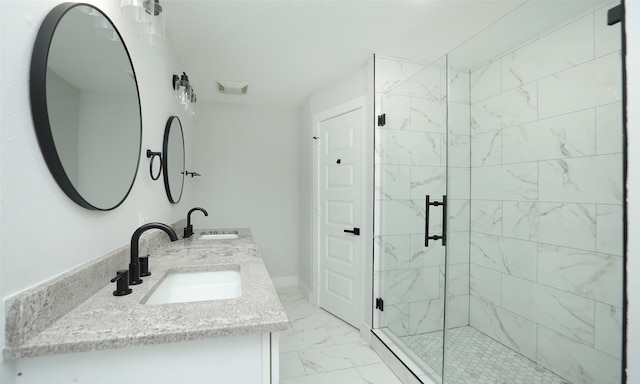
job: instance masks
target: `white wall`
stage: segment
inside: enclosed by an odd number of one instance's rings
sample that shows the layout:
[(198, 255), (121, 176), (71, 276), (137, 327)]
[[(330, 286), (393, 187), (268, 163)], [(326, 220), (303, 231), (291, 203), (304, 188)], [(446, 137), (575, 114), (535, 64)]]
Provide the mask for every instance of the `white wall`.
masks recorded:
[[(61, 191), (48, 171), (38, 146), (32, 122), (29, 95), (29, 72), (31, 56), (36, 34), (46, 14), (62, 0), (39, 1), (2, 0), (0, 12), (1, 63), (0, 156), (0, 223), (1, 227), (0, 252), (0, 299), (4, 299), (22, 290), (38, 284), (129, 242), (132, 233), (138, 226), (139, 211), (146, 211), (150, 221), (173, 222), (184, 217), (191, 204), (191, 185), (187, 183), (182, 202), (172, 206), (168, 201), (161, 181), (153, 182), (148, 175), (148, 160), (142, 156), (135, 184), (127, 200), (117, 210), (106, 212), (89, 211), (75, 204)], [(94, 0), (89, 2), (98, 6), (112, 19), (128, 46), (138, 80), (142, 100), (143, 138), (142, 153), (149, 147), (157, 151), (161, 148), (165, 123), (169, 115), (178, 113), (179, 109), (173, 99), (169, 80), (173, 73), (181, 73), (182, 67), (168, 48), (146, 46), (137, 40), (137, 27), (122, 17), (117, 0)], [(4, 362), (0, 370), (0, 378), (4, 384), (11, 382), (12, 367), (10, 362)], [(193, 120), (185, 116), (182, 120), (187, 144), (193, 140)], [(4, 304), (0, 308), (0, 329), (4, 330), (5, 323)], [(0, 345), (4, 345), (4, 332), (0, 332)], [(188, 155), (187, 166), (193, 161)], [(187, 153), (193, 150), (188, 144)]]
[(299, 208), (298, 206), (300, 227), (299, 232), (299, 253), (298, 270), (299, 286), (305, 291), (309, 291), (312, 286), (313, 279), (312, 272), (313, 216), (313, 203), (312, 199), (313, 195), (313, 144), (312, 139), (313, 135), (313, 117), (311, 113), (311, 98), (308, 98), (300, 108), (300, 114), (299, 118), (301, 126), (298, 145), (300, 166), (299, 169)]
[(626, 0), (627, 64), (628, 118), (628, 208), (627, 282), (628, 306), (627, 362), (628, 384), (640, 384), (640, 280), (638, 276), (640, 269), (640, 239), (638, 235), (640, 231), (640, 0)]
[(200, 102), (198, 106), (197, 127), (197, 162), (193, 170), (203, 175), (187, 181), (196, 186), (195, 204), (208, 210), (209, 217), (197, 213), (193, 215), (194, 227), (246, 227), (250, 229), (256, 241), (270, 275), (277, 284), (296, 284), (298, 271), (298, 200), (299, 196), (298, 175), (298, 145), (299, 123), (297, 109), (264, 107), (229, 104), (211, 104)]

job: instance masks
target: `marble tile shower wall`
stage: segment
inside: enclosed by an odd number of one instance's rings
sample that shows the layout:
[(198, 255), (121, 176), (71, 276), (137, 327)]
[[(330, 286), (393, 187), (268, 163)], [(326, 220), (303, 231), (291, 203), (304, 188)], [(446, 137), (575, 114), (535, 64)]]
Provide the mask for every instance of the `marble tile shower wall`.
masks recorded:
[(507, 54), (471, 72), (471, 138), (470, 325), (574, 383), (619, 383), (621, 375), (622, 297), (622, 187), (622, 130), (620, 28), (606, 26), (607, 7), (578, 19)]
[[(375, 139), (375, 213), (375, 282), (376, 296), (384, 299), (384, 312), (378, 312), (378, 327), (387, 327), (397, 335), (402, 336), (442, 330), (444, 317), (444, 271), (445, 253), (440, 241), (431, 241), (429, 247), (424, 247), (425, 215), (425, 195), (429, 194), (432, 200), (441, 200), (446, 190), (446, 99), (447, 85), (445, 64), (425, 65), (398, 59), (375, 57), (376, 115), (386, 114), (386, 125), (376, 128)], [(456, 123), (451, 125), (449, 139), (452, 187), (449, 196), (451, 227), (448, 255), (450, 261), (448, 293), (451, 298), (447, 322), (456, 326), (467, 325), (469, 321), (469, 250), (470, 182), (469, 73), (455, 73), (452, 86), (457, 92), (450, 112)], [(430, 207), (430, 234), (440, 234), (442, 230), (442, 207)]]

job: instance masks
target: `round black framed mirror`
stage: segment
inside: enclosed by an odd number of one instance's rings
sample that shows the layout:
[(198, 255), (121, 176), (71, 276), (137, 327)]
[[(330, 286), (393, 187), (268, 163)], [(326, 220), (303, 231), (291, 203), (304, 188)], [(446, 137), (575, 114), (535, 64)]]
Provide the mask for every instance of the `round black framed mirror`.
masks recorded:
[(85, 3), (64, 3), (57, 6), (46, 16), (37, 34), (31, 63), (30, 92), (32, 115), (39, 146), (51, 173), (60, 187), (74, 202), (87, 209), (107, 211), (115, 209), (126, 199), (134, 183), (139, 163), (142, 132), (141, 108), (137, 81), (129, 53), (118, 31), (109, 18), (99, 9)]
[(164, 178), (165, 191), (170, 202), (175, 204), (179, 202), (181, 198), (183, 190), (185, 173), (185, 160), (184, 137), (181, 122), (177, 116), (171, 116), (168, 120), (165, 129), (163, 143), (162, 166)]

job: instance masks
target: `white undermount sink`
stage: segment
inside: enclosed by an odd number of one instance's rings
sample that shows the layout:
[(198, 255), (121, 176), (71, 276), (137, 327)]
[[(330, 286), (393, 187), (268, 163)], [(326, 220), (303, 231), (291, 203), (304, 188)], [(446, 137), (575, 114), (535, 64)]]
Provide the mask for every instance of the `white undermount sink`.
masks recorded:
[(235, 270), (222, 270), (218, 271), (194, 272), (174, 272), (169, 274), (160, 284), (144, 304), (150, 305), (157, 304), (182, 303), (201, 301), (220, 300), (236, 298), (241, 296), (241, 276), (239, 271)]
[(238, 234), (236, 233), (219, 233), (215, 234), (202, 234), (197, 238), (200, 240), (221, 240), (238, 239)]

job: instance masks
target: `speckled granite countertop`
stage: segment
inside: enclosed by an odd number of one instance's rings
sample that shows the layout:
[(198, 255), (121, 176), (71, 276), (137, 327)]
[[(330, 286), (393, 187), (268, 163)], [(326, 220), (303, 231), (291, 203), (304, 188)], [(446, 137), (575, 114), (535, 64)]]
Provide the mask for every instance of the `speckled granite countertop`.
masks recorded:
[[(231, 240), (197, 240), (198, 234), (210, 232), (214, 230), (197, 230), (192, 239), (179, 240), (163, 247), (152, 253), (149, 259), (151, 276), (145, 277), (141, 285), (131, 286), (133, 294), (116, 298), (112, 293), (115, 287), (105, 276), (105, 287), (97, 293), (48, 327), (19, 346), (5, 350), (5, 357), (12, 359), (66, 353), (79, 352), (183, 341), (224, 336), (232, 336), (286, 330), (288, 320), (253, 239), (248, 229), (236, 229), (240, 238)], [(241, 273), (242, 295), (237, 299), (155, 305), (142, 304), (168, 272), (177, 271), (217, 270), (226, 268), (239, 269)]]

